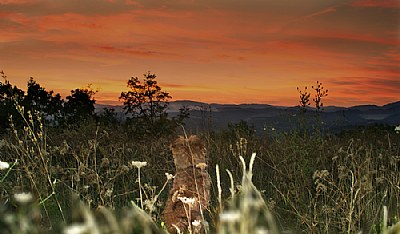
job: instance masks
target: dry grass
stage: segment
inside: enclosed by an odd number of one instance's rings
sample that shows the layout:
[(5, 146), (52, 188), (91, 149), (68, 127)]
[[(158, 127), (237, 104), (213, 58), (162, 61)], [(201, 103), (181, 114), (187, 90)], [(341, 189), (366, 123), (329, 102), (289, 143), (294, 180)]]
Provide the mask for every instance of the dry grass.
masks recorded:
[[(208, 171), (212, 179), (210, 201), (203, 218), (208, 221), (210, 233), (272, 233), (285, 232), (300, 233), (395, 233), (399, 229), (400, 193), (400, 134), (396, 134), (393, 127), (375, 127), (362, 129), (338, 136), (299, 132), (281, 133), (277, 132), (272, 136), (257, 137), (249, 131), (233, 130), (222, 132), (208, 132), (202, 137), (208, 152)], [(161, 213), (168, 198), (168, 190), (172, 188), (170, 173), (174, 171), (174, 159), (169, 146), (172, 139), (162, 138), (139, 142), (131, 140), (121, 127), (88, 122), (77, 129), (59, 129), (43, 126), (39, 115), (18, 110), (25, 119), (24, 128), (15, 128), (0, 137), (0, 161), (10, 164), (0, 164), (0, 227), (3, 233), (156, 233), (166, 231)], [(25, 192), (32, 195), (32, 201), (24, 202), (16, 195)], [(131, 161), (148, 163), (141, 170)], [(76, 206), (71, 206), (73, 196), (79, 201)]]

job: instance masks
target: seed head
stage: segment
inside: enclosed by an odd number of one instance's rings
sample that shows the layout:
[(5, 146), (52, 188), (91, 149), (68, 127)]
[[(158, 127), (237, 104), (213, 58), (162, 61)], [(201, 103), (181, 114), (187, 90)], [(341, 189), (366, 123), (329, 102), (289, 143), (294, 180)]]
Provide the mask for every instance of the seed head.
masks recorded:
[(178, 197), (178, 198), (182, 203), (186, 204), (193, 205), (195, 201), (195, 200), (194, 196), (193, 198), (182, 197)]
[(24, 192), (22, 193), (14, 194), (14, 199), (19, 203), (27, 203), (31, 201), (32, 201), (33, 197), (34, 196), (30, 193), (26, 193)]
[(142, 167), (147, 166), (147, 162), (133, 161), (131, 162), (134, 167), (138, 168), (138, 169)]
[(0, 161), (0, 170), (4, 170), (9, 168), (9, 163)]

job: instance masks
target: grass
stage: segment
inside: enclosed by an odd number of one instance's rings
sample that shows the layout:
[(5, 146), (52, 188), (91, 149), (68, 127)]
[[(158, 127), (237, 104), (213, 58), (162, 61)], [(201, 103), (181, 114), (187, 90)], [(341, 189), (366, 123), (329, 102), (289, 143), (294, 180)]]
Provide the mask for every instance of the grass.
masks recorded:
[[(251, 132), (234, 126), (228, 130), (199, 133), (206, 144), (208, 158), (209, 172), (213, 181), (211, 207), (205, 215), (211, 233), (394, 233), (399, 229), (400, 201), (400, 135), (395, 132), (393, 127), (378, 126), (358, 129), (338, 135), (322, 134), (318, 131), (306, 133), (302, 131), (276, 132), (272, 135), (257, 136)], [(48, 128), (42, 125), (42, 121), (37, 113), (24, 113), (24, 109), (18, 109), (22, 116), (26, 116), (24, 128), (14, 128), (2, 136), (0, 142), (0, 160), (9, 164), (1, 164), (0, 177), (0, 229), (7, 233), (159, 233), (166, 232), (161, 215), (171, 184), (169, 174), (174, 174), (174, 164), (170, 149), (171, 137), (138, 141), (118, 126), (111, 126), (88, 121), (77, 128), (66, 129)], [(32, 198), (21, 199), (21, 195), (31, 194)]]

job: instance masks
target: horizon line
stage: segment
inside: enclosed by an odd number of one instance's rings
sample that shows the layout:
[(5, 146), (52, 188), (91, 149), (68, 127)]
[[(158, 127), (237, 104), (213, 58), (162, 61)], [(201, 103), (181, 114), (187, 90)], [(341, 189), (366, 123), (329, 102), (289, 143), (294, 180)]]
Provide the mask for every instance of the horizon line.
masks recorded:
[[(243, 105), (261, 105), (277, 107), (297, 107), (300, 105), (279, 105), (264, 103), (225, 103), (209, 102), (211, 103), (205, 102), (192, 100), (184, 99), (180, 99), (182, 100), (178, 100), (168, 101), (168, 103), (177, 102), (192, 102), (204, 104), (209, 105), (232, 105), (236, 106)], [(349, 106), (345, 106), (331, 105), (325, 106), (322, 108), (333, 107), (339, 107), (348, 108), (360, 106), (374, 106), (381, 107), (392, 104), (400, 102), (400, 98), (398, 101), (389, 102), (385, 104), (381, 105), (371, 103), (361, 104)], [(123, 104), (122, 103), (118, 104), (114, 104), (101, 102), (97, 102), (97, 99), (95, 105), (114, 106), (121, 106), (122, 108)], [(315, 107), (311, 106), (308, 108), (315, 109)]]

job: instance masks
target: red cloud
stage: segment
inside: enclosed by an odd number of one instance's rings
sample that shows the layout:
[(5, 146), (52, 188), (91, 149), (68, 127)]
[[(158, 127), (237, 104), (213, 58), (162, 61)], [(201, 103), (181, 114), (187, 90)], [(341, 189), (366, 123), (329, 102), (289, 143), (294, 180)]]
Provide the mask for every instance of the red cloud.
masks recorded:
[(397, 0), (358, 0), (354, 2), (353, 1), (352, 6), (357, 7), (375, 7), (392, 8), (399, 8), (400, 6), (400, 2)]
[(35, 2), (36, 2), (38, 1), (30, 0), (4, 0), (0, 2), (0, 5), (6, 5), (10, 4), (10, 5), (14, 4), (12, 5), (27, 4), (31, 4)]

